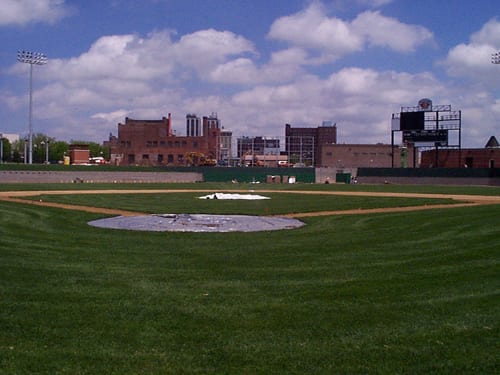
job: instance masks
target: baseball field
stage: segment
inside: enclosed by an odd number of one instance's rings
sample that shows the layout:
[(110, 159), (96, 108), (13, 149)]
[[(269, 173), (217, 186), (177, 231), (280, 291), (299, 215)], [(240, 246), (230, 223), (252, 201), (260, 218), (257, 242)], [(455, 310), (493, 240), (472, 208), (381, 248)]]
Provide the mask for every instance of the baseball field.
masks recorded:
[[(92, 184), (26, 185), (0, 184), (0, 374), (465, 374), (494, 374), (500, 367), (500, 188), (486, 187), (322, 185), (306, 184), (272, 186), (268, 185), (199, 183), (195, 184)], [(117, 215), (134, 215), (148, 213), (193, 213), (291, 216), (307, 224), (297, 229), (243, 233), (152, 232), (98, 228), (88, 225), (89, 221)], [(269, 200), (243, 201), (199, 200), (200, 195), (223, 191), (254, 193), (269, 196)]]

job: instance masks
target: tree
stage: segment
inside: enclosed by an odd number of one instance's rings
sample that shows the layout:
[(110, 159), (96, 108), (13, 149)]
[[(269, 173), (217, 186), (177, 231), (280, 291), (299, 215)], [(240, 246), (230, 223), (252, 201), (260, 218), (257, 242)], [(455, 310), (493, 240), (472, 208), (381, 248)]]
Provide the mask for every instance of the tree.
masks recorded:
[(42, 133), (38, 133), (33, 136), (33, 163), (44, 163), (46, 160), (46, 154), (48, 150), (48, 161), (51, 163), (56, 163), (61, 160), (63, 160), (64, 152), (67, 152), (68, 146), (66, 142), (56, 141), (56, 139), (48, 136)]
[[(70, 143), (63, 141), (58, 141), (54, 138), (42, 133), (37, 133), (33, 135), (32, 141), (33, 163), (45, 163), (48, 150), (48, 159), (50, 163), (58, 163), (63, 161), (65, 156), (69, 155), (69, 147)], [(10, 144), (7, 139), (3, 139), (4, 151), (3, 160), (20, 163), (24, 162), (25, 155), (29, 157), (28, 143), (27, 138), (22, 138)], [(89, 146), (90, 156), (95, 157), (101, 156), (108, 160), (110, 156), (109, 148), (94, 142), (72, 140), (70, 144), (85, 144)]]
[(2, 149), (1, 162), (10, 161), (11, 159), (11, 154), (12, 146), (10, 142), (7, 138), (0, 138), (0, 142), (2, 142), (1, 151)]
[(93, 157), (99, 157), (99, 156), (103, 157), (107, 160), (109, 160), (109, 150), (107, 147), (103, 147), (103, 145), (94, 142), (90, 142), (89, 144), (90, 156)]
[(25, 139), (20, 139), (18, 140), (13, 142), (11, 148), (12, 146), (12, 159), (11, 161), (16, 163), (20, 163), (24, 162), (24, 154), (25, 146), (27, 146)]
[(69, 145), (67, 142), (61, 141), (55, 141), (49, 145), (49, 160), (52, 162), (59, 162), (64, 160), (64, 156), (68, 154), (69, 149)]

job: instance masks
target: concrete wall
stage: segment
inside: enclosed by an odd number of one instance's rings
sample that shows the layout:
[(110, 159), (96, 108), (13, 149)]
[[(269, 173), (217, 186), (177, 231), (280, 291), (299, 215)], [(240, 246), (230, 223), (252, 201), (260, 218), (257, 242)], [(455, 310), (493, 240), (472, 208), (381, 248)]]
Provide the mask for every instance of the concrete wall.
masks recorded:
[[(432, 169), (424, 170), (399, 169), (390, 174), (386, 170), (368, 169), (360, 170), (353, 168), (346, 169), (326, 168), (268, 168), (227, 168), (202, 167), (183, 172), (181, 167), (178, 171), (154, 172), (125, 172), (103, 171), (26, 171), (14, 170), (0, 171), (0, 183), (77, 183), (81, 182), (92, 183), (187, 183), (206, 181), (215, 182), (227, 182), (234, 180), (241, 182), (250, 182), (255, 181), (266, 182), (267, 176), (294, 176), (298, 183), (319, 183), (336, 183), (337, 173), (348, 173), (357, 178), (357, 183), (374, 184), (390, 184), (455, 185), (475, 185), (500, 186), (500, 180), (499, 173), (471, 173), (475, 170), (461, 170), (462, 174), (454, 173), (444, 174)], [(428, 174), (435, 171), (435, 175)], [(466, 177), (465, 172), (471, 174)], [(416, 175), (418, 171), (422, 175)]]
[(315, 182), (318, 183), (335, 183), (337, 175), (337, 173), (348, 173), (352, 175), (350, 176), (357, 177), (357, 168), (316, 168), (315, 173), (316, 171), (316, 175)]
[(440, 169), (386, 168), (316, 168), (316, 183), (335, 183), (337, 174), (339, 173), (348, 174), (356, 178), (356, 183), (375, 184), (401, 184), (424, 185), (471, 185), (500, 186), (500, 176), (499, 169), (448, 169), (444, 168)]
[(187, 183), (203, 181), (203, 174), (195, 172), (122, 172), (90, 171), (0, 171), (0, 183), (78, 183), (82, 182), (91, 183)]

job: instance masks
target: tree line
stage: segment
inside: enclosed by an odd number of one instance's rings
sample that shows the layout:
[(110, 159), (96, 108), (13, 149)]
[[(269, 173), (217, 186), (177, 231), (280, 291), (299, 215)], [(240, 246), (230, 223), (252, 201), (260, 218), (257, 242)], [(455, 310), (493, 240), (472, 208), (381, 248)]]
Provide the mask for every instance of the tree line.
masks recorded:
[[(62, 163), (65, 156), (69, 156), (69, 146), (72, 144), (85, 144), (89, 146), (90, 153), (90, 157), (96, 157), (101, 156), (109, 161), (109, 148), (95, 142), (71, 140), (70, 142), (63, 141), (59, 141), (42, 133), (33, 134), (32, 141), (32, 157), (33, 163), (41, 164), (47, 161), (52, 164)], [(0, 138), (2, 155), (0, 157), (4, 163), (23, 163), (29, 159), (28, 141), (24, 139), (20, 139), (11, 143), (7, 138)]]

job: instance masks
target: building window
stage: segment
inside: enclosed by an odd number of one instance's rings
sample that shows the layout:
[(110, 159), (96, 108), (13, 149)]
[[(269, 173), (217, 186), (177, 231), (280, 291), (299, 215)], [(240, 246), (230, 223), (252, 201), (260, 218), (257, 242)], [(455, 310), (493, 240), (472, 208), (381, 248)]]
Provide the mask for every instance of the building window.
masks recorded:
[(174, 162), (174, 158), (173, 154), (168, 154), (167, 159), (167, 163), (169, 163), (169, 164)]
[(158, 163), (162, 163), (163, 161), (163, 154), (158, 154), (157, 159)]
[(184, 162), (184, 158), (183, 154), (178, 154), (178, 163), (181, 164)]
[(149, 160), (149, 154), (143, 154), (142, 157), (143, 160)]
[(128, 164), (134, 164), (135, 162), (135, 155), (133, 154), (128, 154)]

